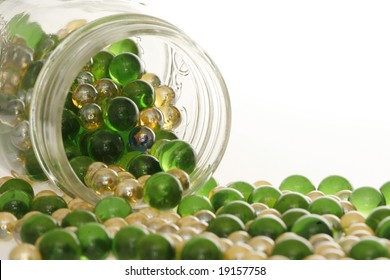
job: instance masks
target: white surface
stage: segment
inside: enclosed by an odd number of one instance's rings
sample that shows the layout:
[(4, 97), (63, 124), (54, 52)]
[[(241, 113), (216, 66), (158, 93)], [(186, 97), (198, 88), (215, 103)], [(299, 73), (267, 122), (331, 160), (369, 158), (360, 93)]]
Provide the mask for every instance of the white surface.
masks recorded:
[(367, 185), (378, 187), (390, 179), (390, 116), (389, 105), (390, 83), (390, 3), (386, 1), (301, 1), (217, 1), (201, 0), (195, 1), (165, 0), (155, 4), (175, 11), (167, 15), (170, 21), (179, 26), (207, 51), (220, 68), (229, 89), (232, 103), (233, 119), (231, 137), (227, 151), (215, 175), (216, 179), (222, 184), (240, 180), (251, 182), (263, 179), (277, 185), (286, 177), (293, 174), (304, 174), (316, 185), (326, 176), (336, 174), (344, 176), (356, 187)]

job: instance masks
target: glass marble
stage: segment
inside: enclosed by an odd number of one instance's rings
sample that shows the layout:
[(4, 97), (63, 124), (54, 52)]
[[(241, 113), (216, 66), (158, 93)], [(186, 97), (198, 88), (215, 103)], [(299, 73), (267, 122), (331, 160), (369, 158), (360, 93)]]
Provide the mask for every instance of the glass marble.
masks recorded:
[(79, 132), (81, 127), (79, 119), (76, 114), (69, 110), (65, 109), (63, 110), (61, 128), (62, 134), (62, 138), (65, 140), (70, 140), (74, 139)]
[(37, 159), (33, 150), (34, 149), (30, 149), (27, 151), (23, 152), (24, 161), (26, 172), (28, 175), (30, 179), (42, 181), (47, 180), (46, 176), (39, 163)]
[(22, 242), (32, 244), (34, 245), (38, 238), (42, 236), (43, 234), (52, 230), (58, 227), (56, 220), (49, 215), (45, 214), (38, 213), (28, 217), (23, 221), (20, 233), (20, 235)]
[(18, 220), (14, 215), (8, 212), (0, 212), (0, 241), (7, 241), (12, 239), (14, 229), (16, 224)]
[(109, 196), (102, 199), (96, 204), (94, 212), (100, 222), (104, 222), (109, 219), (115, 217), (119, 217), (124, 218), (130, 214), (131, 212), (132, 214), (132, 208), (130, 204), (124, 199), (120, 197), (113, 196)]
[(42, 196), (34, 199), (32, 203), (31, 208), (32, 210), (37, 211), (50, 215), (57, 210), (61, 208), (67, 208), (68, 206), (66, 202), (62, 197), (58, 196)]
[(114, 164), (116, 164), (121, 167), (125, 169), (126, 170), (130, 162), (136, 157), (144, 153), (140, 152), (142, 151), (131, 151), (126, 153)]
[(43, 259), (46, 260), (79, 260), (81, 257), (81, 250), (80, 243), (76, 236), (73, 232), (63, 229), (54, 229), (44, 234), (41, 238), (38, 247)]
[(307, 210), (300, 208), (293, 208), (286, 211), (282, 214), (281, 218), (286, 225), (288, 230), (291, 230), (291, 228), (296, 221), (297, 220), (302, 216), (310, 214), (311, 213)]
[(166, 105), (164, 106), (159, 107), (159, 108), (162, 113), (164, 117), (164, 122), (163, 129), (170, 130), (172, 130), (178, 128), (182, 121), (182, 116), (180, 111), (176, 106), (172, 105)]
[(158, 108), (154, 107), (149, 107), (151, 108), (146, 108), (141, 111), (139, 117), (139, 119), (140, 125), (149, 127), (150, 128), (155, 132), (159, 130), (163, 127), (164, 123), (164, 117), (162, 113)]
[(390, 216), (390, 207), (388, 206), (379, 206), (371, 211), (368, 215), (365, 220), (365, 223), (374, 231), (376, 230), (379, 223), (384, 219), (389, 216)]
[(137, 254), (139, 259), (144, 260), (173, 260), (175, 257), (175, 249), (173, 245), (167, 238), (160, 234), (148, 234), (150, 235), (145, 235), (140, 238), (136, 245)]
[(88, 103), (90, 104), (85, 104), (79, 111), (78, 113), (80, 121), (81, 124), (84, 129), (88, 130), (93, 131), (103, 126), (103, 113), (101, 107), (95, 103)]
[(315, 190), (315, 186), (311, 183), (309, 179), (301, 175), (293, 175), (288, 177), (283, 180), (279, 187), (279, 190), (287, 190), (300, 193), (304, 195), (314, 190)]
[(159, 155), (162, 148), (166, 143), (170, 142), (170, 140), (164, 139), (159, 139), (161, 140), (156, 140), (153, 144), (149, 151), (150, 154), (157, 158), (159, 158)]
[(267, 205), (269, 207), (273, 207), (278, 199), (282, 195), (280, 191), (274, 187), (265, 185), (256, 188), (251, 192), (248, 198), (248, 202), (251, 203), (255, 203), (255, 202), (259, 203), (263, 203)]
[(26, 213), (30, 211), (32, 202), (32, 197), (24, 191), (16, 189), (12, 189), (5, 192), (0, 195), (0, 211), (8, 212), (12, 214), (19, 219), (25, 215)]
[(266, 215), (258, 217), (254, 220), (248, 225), (247, 232), (252, 236), (267, 236), (274, 240), (275, 239), (280, 235), (285, 232), (287, 231), (287, 227), (283, 221), (283, 220), (273, 215)]
[(349, 252), (349, 257), (356, 260), (373, 260), (380, 257), (389, 257), (389, 253), (387, 248), (379, 238), (373, 237), (369, 237), (360, 240), (354, 244)]
[(106, 259), (109, 254), (111, 250), (111, 246), (112, 242), (107, 231), (104, 226), (96, 222), (93, 222), (85, 224), (79, 226), (75, 233), (76, 233), (78, 240), (79, 240), (83, 258), (91, 260), (101, 260)]
[(247, 201), (249, 196), (255, 188), (255, 186), (254, 185), (244, 181), (238, 181), (230, 183), (226, 186), (229, 188), (232, 188), (237, 190), (244, 195), (245, 200)]
[(73, 103), (76, 107), (80, 109), (81, 108), (86, 104), (90, 103), (94, 103), (97, 97), (98, 93), (94, 86), (91, 84), (85, 83), (79, 85), (73, 90), (72, 95), (72, 99)]
[(72, 85), (71, 90), (75, 90), (79, 85), (88, 84), (92, 85), (95, 82), (95, 78), (93, 74), (88, 71), (84, 71), (84, 70), (80, 72), (74, 81)]
[(103, 78), (110, 78), (109, 69), (110, 64), (114, 57), (114, 56), (111, 52), (105, 51), (101, 51), (94, 55), (92, 59), (91, 71), (97, 81)]
[(162, 86), (155, 87), (155, 93), (156, 97), (155, 99), (155, 103), (154, 103), (156, 107), (161, 107), (165, 105), (171, 105), (175, 103), (176, 95), (174, 90), (170, 87), (165, 85), (160, 85)]
[(138, 79), (140, 75), (143, 71), (143, 67), (142, 62), (138, 56), (131, 53), (125, 52), (127, 53), (122, 53), (115, 56), (111, 61), (109, 65), (109, 73), (112, 80), (116, 83), (121, 86), (127, 85), (130, 82)]
[(89, 138), (88, 141), (88, 153), (90, 157), (97, 161), (106, 163), (107, 164), (111, 164), (120, 158), (123, 153), (125, 149), (123, 140), (121, 136), (117, 132), (106, 129), (96, 130)]
[(127, 179), (123, 180), (119, 183), (116, 186), (114, 194), (125, 199), (130, 203), (133, 204), (137, 203), (141, 201), (143, 197), (143, 189), (141, 184), (136, 180), (131, 178), (132, 179)]
[(137, 44), (134, 40), (127, 38), (116, 42), (112, 44), (108, 47), (108, 50), (115, 55), (118, 55), (122, 53), (128, 52), (137, 55), (139, 54), (139, 49)]
[(390, 205), (390, 182), (387, 182), (380, 187), (380, 191), (385, 199), (385, 201), (386, 205)]
[(120, 91), (117, 85), (110, 79), (106, 78), (103, 78), (96, 81), (95, 80), (94, 86), (96, 89), (98, 94), (97, 97), (96, 102), (100, 105), (102, 105), (107, 99), (117, 97), (120, 93)]
[(134, 128), (137, 124), (139, 117), (139, 111), (135, 103), (130, 99), (123, 96), (119, 96), (114, 98), (107, 101), (104, 107), (104, 120), (107, 126), (111, 129), (118, 131), (128, 131)]
[(163, 172), (159, 172), (154, 174), (145, 182), (143, 192), (144, 190), (144, 201), (152, 207), (161, 210), (174, 208), (176, 206), (180, 203), (182, 196), (183, 190), (179, 181), (176, 177), (170, 174)]
[(161, 85), (161, 81), (159, 77), (156, 74), (152, 73), (144, 73), (143, 75), (142, 73), (141, 79), (149, 83), (155, 88)]
[(340, 202), (333, 198), (328, 196), (322, 196), (324, 197), (319, 197), (313, 200), (310, 204), (308, 208), (308, 211), (314, 214), (320, 214), (318, 215), (328, 214), (332, 214), (338, 217), (340, 217), (344, 214), (344, 210)]
[(69, 213), (63, 218), (61, 223), (61, 227), (65, 228), (66, 227), (78, 227), (84, 224), (89, 223), (96, 222), (98, 221), (96, 215), (92, 212), (88, 210), (82, 209), (76, 209)]
[(216, 244), (216, 243), (209, 239), (204, 237), (195, 237), (186, 242), (180, 254), (180, 259), (185, 260), (223, 260), (223, 255), (221, 249)]
[(139, 151), (144, 152), (150, 149), (153, 145), (155, 141), (155, 135), (153, 131), (153, 130), (146, 126), (137, 126), (131, 130), (128, 137), (128, 141), (129, 149), (132, 151)]
[(287, 238), (279, 242), (276, 242), (275, 246), (272, 252), (273, 255), (281, 255), (286, 257), (292, 260), (301, 260), (310, 255), (313, 253), (313, 247), (310, 243), (309, 241), (302, 237), (298, 236), (294, 236), (294, 237)]
[(305, 196), (300, 193), (296, 192), (291, 192), (293, 193), (286, 193), (281, 195), (275, 203), (274, 208), (280, 212), (282, 214), (289, 209), (296, 208), (308, 209), (309, 205), (309, 201), (307, 200)]
[(305, 215), (296, 220), (291, 229), (291, 231), (307, 239), (308, 239), (312, 236), (319, 233), (324, 233), (329, 235), (332, 236), (332, 233), (331, 226), (327, 220), (321, 216), (316, 214), (308, 214), (310, 215)]
[(360, 187), (355, 189), (351, 194), (349, 198), (349, 201), (354, 205), (356, 209), (364, 215), (366, 216), (375, 208), (382, 205), (385, 205), (385, 200), (381, 192), (373, 187), (365, 186), (364, 187)]
[(108, 168), (108, 167), (105, 163), (101, 162), (92, 162), (88, 167), (85, 174), (84, 181), (87, 186), (91, 186), (92, 184), (92, 179), (94, 174), (99, 170), (103, 168)]
[(111, 191), (115, 190), (116, 185), (116, 181), (118, 174), (113, 170), (109, 168), (102, 168), (98, 170), (95, 173), (92, 177), (89, 187), (93, 189), (97, 194), (104, 195), (105, 193), (109, 193)]
[(0, 194), (1, 194), (9, 190), (17, 189), (23, 191), (29, 195), (30, 195), (32, 199), (34, 196), (34, 191), (30, 183), (25, 180), (18, 178), (12, 178), (1, 184), (0, 189)]
[(36, 59), (41, 59), (46, 58), (48, 54), (55, 49), (55, 48), (59, 43), (59, 39), (57, 35), (53, 34), (44, 34), (36, 47), (34, 55), (35, 60)]
[(10, 135), (10, 139), (13, 146), (17, 148), (18, 150), (25, 151), (31, 148), (32, 147), (29, 130), (30, 126), (28, 121), (27, 120), (23, 120), (14, 127)]
[(208, 210), (214, 212), (214, 209), (209, 199), (206, 197), (200, 195), (194, 194), (185, 197), (181, 200), (178, 206), (177, 211), (177, 212), (180, 216), (184, 216), (193, 215), (197, 212), (203, 210)]
[(376, 232), (375, 230), (376, 236), (377, 236), (381, 238), (385, 238), (389, 240), (390, 240), (390, 217), (388, 216), (384, 218), (379, 222), (379, 223), (376, 228)]
[(235, 201), (239, 200), (244, 201), (245, 199), (243, 195), (238, 191), (234, 189), (230, 188), (225, 188), (215, 192), (211, 197), (210, 200), (213, 206), (216, 211), (227, 203), (231, 201)]
[(219, 209), (216, 214), (218, 215), (216, 216), (223, 214), (231, 214), (237, 216), (244, 224), (254, 219), (256, 216), (254, 208), (248, 203), (244, 201), (230, 201), (220, 208)]
[(232, 233), (237, 231), (244, 230), (245, 227), (243, 222), (237, 217), (231, 214), (222, 214), (217, 216), (217, 217), (210, 221), (208, 226), (207, 231), (211, 232), (217, 235), (217, 236), (226, 238)]
[(160, 162), (161, 168), (165, 171), (175, 168), (183, 169), (187, 174), (191, 174), (195, 169), (197, 161), (197, 157), (195, 151), (190, 144), (182, 140), (172, 140), (162, 146), (159, 152), (158, 158)]
[(127, 171), (134, 175), (137, 179), (145, 175), (152, 175), (154, 174), (162, 171), (160, 167), (159, 161), (154, 157), (150, 155), (146, 154), (142, 154), (135, 157), (135, 158), (130, 161), (127, 167)]
[(134, 225), (130, 225), (122, 228), (116, 233), (113, 239), (112, 250), (113, 253), (116, 258), (122, 260), (133, 260), (138, 258), (137, 248), (137, 244), (140, 238), (147, 235), (148, 231), (141, 227)]
[(188, 174), (184, 171), (180, 169), (176, 168), (175, 169), (171, 169), (166, 172), (173, 175), (180, 181), (183, 191), (188, 190), (190, 186), (190, 178)]
[(38, 249), (34, 246), (30, 244), (24, 243), (20, 243), (22, 244), (19, 244), (10, 251), (9, 258), (11, 260), (41, 260), (42, 258), (40, 254)]
[(318, 190), (323, 192), (325, 194), (335, 194), (340, 191), (344, 190), (348, 190), (352, 191), (353, 189), (352, 185), (351, 184), (348, 180), (341, 176), (336, 175), (332, 175), (327, 177), (321, 181), (318, 187)]

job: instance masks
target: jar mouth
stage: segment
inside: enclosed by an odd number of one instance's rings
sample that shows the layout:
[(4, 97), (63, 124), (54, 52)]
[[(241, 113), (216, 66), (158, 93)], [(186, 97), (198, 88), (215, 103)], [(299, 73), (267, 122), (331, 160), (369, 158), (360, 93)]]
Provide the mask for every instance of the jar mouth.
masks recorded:
[(66, 155), (62, 139), (61, 125), (62, 115), (66, 97), (71, 84), (80, 71), (90, 58), (110, 44), (128, 37), (152, 37), (164, 41), (167, 47), (167, 54), (173, 62), (166, 70), (167, 74), (166, 79), (168, 83), (172, 77), (176, 79), (180, 68), (176, 60), (181, 58), (190, 72), (193, 80), (200, 81), (195, 84), (195, 97), (186, 101), (193, 111), (186, 121), (184, 130), (180, 132), (180, 137), (193, 145), (195, 150), (198, 154), (198, 168), (191, 174), (192, 186), (191, 190), (195, 190), (208, 180), (219, 164), (227, 146), (231, 125), (230, 102), (227, 88), (217, 67), (204, 51), (180, 30), (167, 22), (151, 16), (138, 14), (121, 14), (106, 17), (86, 24), (67, 36), (48, 58), (38, 77), (31, 102), (30, 117), (30, 131), (31, 139), (37, 159), (49, 180), (59, 187), (68, 194), (80, 197), (90, 203), (95, 203), (100, 199), (93, 191), (85, 186), (74, 173)]

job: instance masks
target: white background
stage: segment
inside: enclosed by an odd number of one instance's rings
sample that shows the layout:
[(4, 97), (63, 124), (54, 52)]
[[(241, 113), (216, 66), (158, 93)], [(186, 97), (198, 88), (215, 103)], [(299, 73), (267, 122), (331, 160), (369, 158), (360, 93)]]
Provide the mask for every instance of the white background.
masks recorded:
[(258, 180), (267, 180), (277, 186), (286, 177), (293, 174), (306, 175), (316, 186), (326, 176), (336, 174), (346, 177), (356, 187), (367, 185), (378, 187), (390, 179), (390, 10), (390, 1), (347, 1), (339, 0), (315, 1), (311, 0), (285, 1), (278, 0), (268, 1), (220, 1), (200, 0), (194, 1), (166, 0), (162, 1), (149, 1), (151, 7), (165, 11), (161, 15), (182, 29), (206, 50), (220, 68), (230, 92), (232, 107), (232, 131), (227, 151), (215, 175), (220, 184), (241, 180), (251, 182)]

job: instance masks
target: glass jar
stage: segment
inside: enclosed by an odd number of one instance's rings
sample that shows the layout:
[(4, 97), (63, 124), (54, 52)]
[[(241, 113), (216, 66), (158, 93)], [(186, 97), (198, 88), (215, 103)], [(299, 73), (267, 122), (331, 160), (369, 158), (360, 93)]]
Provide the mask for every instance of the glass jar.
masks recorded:
[(92, 190), (86, 187), (76, 175), (69, 162), (62, 138), (62, 114), (69, 89), (82, 69), (94, 55), (111, 44), (129, 37), (136, 42), (140, 51), (140, 58), (146, 71), (157, 75), (163, 84), (175, 89), (176, 97), (175, 106), (180, 110), (181, 122), (173, 131), (179, 138), (191, 144), (197, 155), (197, 168), (190, 174), (191, 186), (187, 193), (194, 191), (209, 179), (221, 160), (227, 146), (230, 130), (230, 103), (227, 89), (219, 70), (213, 62), (199, 46), (178, 28), (163, 20), (148, 14), (144, 5), (134, 1), (118, 0), (111, 1), (95, 0), (91, 1), (71, 0), (41, 0), (37, 3), (25, 0), (2, 0), (0, 4), (1, 56), (0, 67), (0, 94), (1, 175), (6, 175), (12, 172), (22, 174), (26, 172), (37, 179), (42, 179), (42, 174), (67, 194), (80, 197), (91, 203), (96, 203), (100, 198)]

